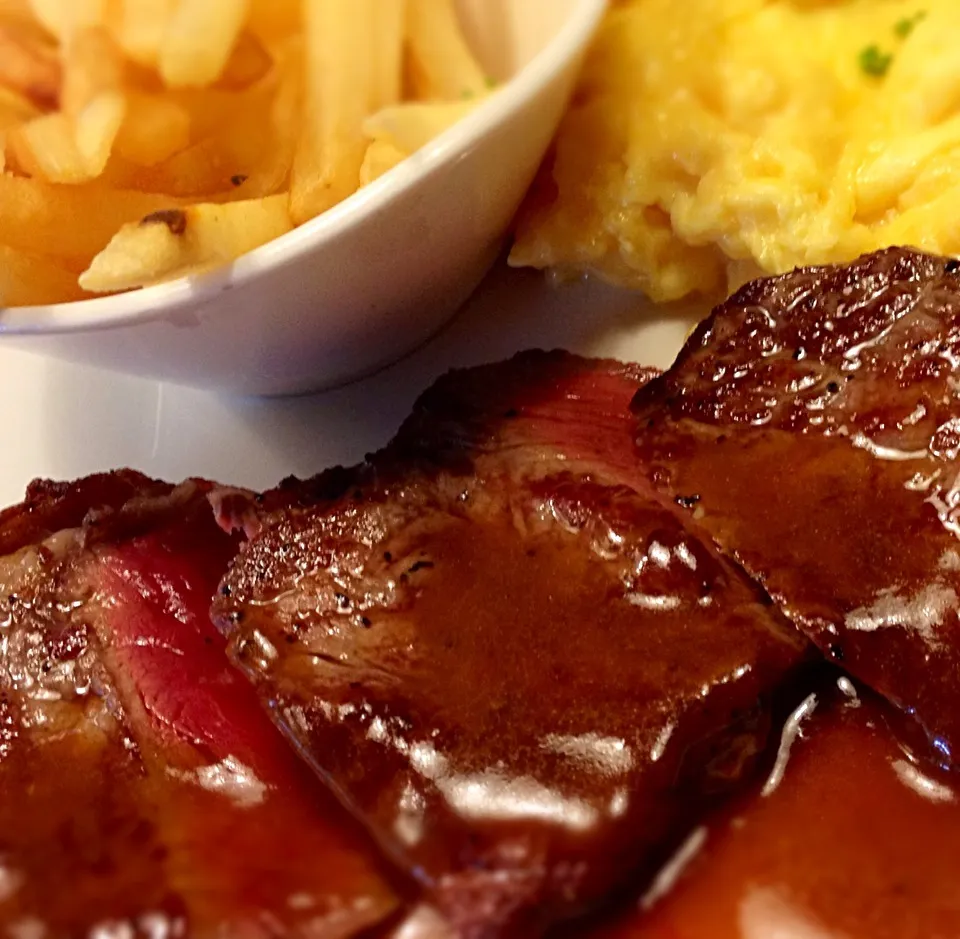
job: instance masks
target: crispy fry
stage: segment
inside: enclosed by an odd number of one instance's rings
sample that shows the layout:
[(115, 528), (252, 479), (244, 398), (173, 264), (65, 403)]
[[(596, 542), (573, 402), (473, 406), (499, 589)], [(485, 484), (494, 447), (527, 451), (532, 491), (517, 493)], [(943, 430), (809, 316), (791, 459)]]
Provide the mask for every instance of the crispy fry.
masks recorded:
[(0, 242), (18, 249), (86, 263), (107, 244), (111, 237), (122, 225), (155, 211), (176, 206), (178, 202), (168, 196), (108, 189), (92, 186), (55, 186), (35, 180), (0, 173)]
[(186, 108), (164, 96), (139, 93), (128, 93), (126, 113), (115, 141), (115, 152), (124, 159), (143, 167), (150, 167), (161, 163), (187, 148), (190, 142), (190, 116)]
[(123, 84), (123, 60), (119, 48), (108, 30), (101, 26), (81, 28), (73, 31), (64, 43), (62, 59), (63, 63), (63, 77), (59, 108), (74, 118), (101, 94), (120, 91)]
[(285, 196), (279, 195), (268, 198), (234, 202), (226, 205), (200, 204), (177, 210), (155, 213), (137, 222), (123, 227), (80, 277), (81, 287), (96, 292), (130, 289), (193, 273), (228, 262), (290, 230), (292, 226)]
[(170, 193), (179, 197), (190, 197), (206, 200), (230, 193), (237, 188), (236, 178), (249, 179), (271, 156), (271, 110), (274, 105), (272, 88), (266, 86), (242, 96), (243, 106), (230, 108), (211, 131), (194, 143), (141, 174), (135, 186), (149, 191)]
[[(487, 86), (460, 33), (451, 0), (0, 0), (0, 266), (7, 262), (10, 272), (0, 283), (9, 304), (82, 296), (71, 276), (85, 270), (84, 281), (98, 291), (136, 287), (227, 261), (333, 206), (398, 163), (463, 114), (481, 97)], [(30, 291), (24, 278), (45, 276), (47, 285)], [(439, 99), (432, 104), (404, 102), (412, 89), (417, 96)]]
[(0, 0), (0, 20), (10, 23), (27, 24), (32, 24), (35, 20), (32, 8), (29, 0)]
[(120, 92), (103, 92), (92, 100), (74, 119), (74, 132), (76, 145), (90, 178), (96, 178), (103, 172), (112, 149), (126, 110), (126, 99)]
[(269, 140), (265, 154), (249, 173), (236, 175), (246, 175), (236, 190), (237, 198), (251, 198), (272, 195), (281, 191), (288, 185), (298, 137), (303, 93), (303, 44), (298, 38), (287, 42), (278, 58), (279, 86), (270, 110), (268, 126)]
[(0, 128), (7, 128), (40, 116), (40, 112), (32, 102), (18, 93), (0, 86)]
[(370, 38), (374, 17), (373, 0), (304, 0), (306, 73), (304, 128), (292, 170), (290, 202), (292, 218), (299, 224), (335, 205), (357, 189), (365, 148), (361, 125), (369, 110), (374, 74)]
[(418, 98), (429, 100), (458, 100), (482, 94), (488, 87), (487, 79), (464, 39), (451, 0), (407, 0), (407, 63), (410, 81)]
[(251, 0), (247, 26), (257, 36), (262, 40), (270, 42), (285, 38), (300, 31), (302, 22), (301, 11), (301, 0)]
[(7, 131), (7, 146), (16, 165), (29, 175), (51, 182), (68, 184), (90, 181), (90, 174), (77, 146), (72, 123), (64, 114), (58, 112), (44, 115)]
[(373, 59), (375, 72), (370, 105), (370, 110), (374, 111), (394, 104), (401, 100), (403, 73), (404, 28), (406, 13), (406, 0), (373, 0), (376, 4), (376, 13), (373, 24)]
[(36, 107), (46, 110), (56, 107), (59, 97), (61, 78), (61, 69), (54, 49), (40, 37), (21, 25), (0, 23), (0, 86), (16, 92), (30, 100)]
[(97, 97), (73, 120), (65, 113), (59, 112), (43, 115), (8, 131), (8, 144), (19, 166), (29, 174), (53, 183), (78, 184), (95, 178), (103, 172), (124, 113), (125, 100), (120, 93), (108, 92)]
[(0, 307), (57, 303), (83, 299), (87, 294), (78, 286), (76, 273), (44, 256), (16, 250), (0, 244)]
[(168, 24), (160, 49), (159, 70), (164, 82), (171, 87), (203, 86), (214, 82), (222, 73), (241, 31), (249, 4), (248, 0), (178, 0)]
[(260, 40), (251, 32), (242, 32), (239, 37), (216, 83), (217, 88), (233, 90), (243, 90), (265, 77), (273, 65), (273, 58)]
[(396, 148), (408, 154), (414, 152), (472, 111), (483, 98), (477, 98), (463, 101), (432, 103), (405, 103), (384, 109), (364, 120), (363, 133), (372, 140), (392, 143)]
[(400, 149), (393, 143), (388, 140), (373, 140), (368, 146), (360, 172), (360, 179), (361, 185), (367, 185), (397, 165), (409, 156), (409, 153)]
[(113, 27), (115, 38), (127, 56), (133, 61), (143, 66), (151, 67), (156, 65), (161, 47), (173, 8), (173, 0), (117, 0), (120, 9)]
[(106, 0), (30, 0), (30, 6), (39, 22), (51, 33), (63, 40), (75, 30), (84, 27), (100, 25), (104, 22), (106, 9)]

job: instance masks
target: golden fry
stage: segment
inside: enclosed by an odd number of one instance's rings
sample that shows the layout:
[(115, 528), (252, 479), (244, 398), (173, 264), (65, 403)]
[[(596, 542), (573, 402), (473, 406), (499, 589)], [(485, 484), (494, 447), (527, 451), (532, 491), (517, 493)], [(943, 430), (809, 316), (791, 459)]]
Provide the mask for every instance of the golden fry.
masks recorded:
[[(82, 270), (84, 284), (99, 292), (133, 288), (224, 263), (328, 209), (392, 168), (463, 114), (481, 97), (487, 86), (462, 37), (450, 0), (0, 0), (0, 267), (1, 303), (41, 303), (84, 296), (75, 275)], [(448, 100), (416, 104), (405, 100), (411, 74), (416, 97)]]
[(302, 42), (298, 39), (288, 41), (276, 64), (280, 74), (278, 90), (271, 106), (268, 124), (269, 136), (264, 155), (248, 173), (238, 187), (236, 194), (238, 198), (250, 198), (268, 196), (282, 191), (288, 185), (300, 128), (303, 93), (303, 67), (304, 55)]
[(221, 119), (216, 128), (188, 147), (177, 152), (169, 159), (157, 164), (141, 174), (136, 187), (156, 192), (165, 192), (181, 197), (207, 200), (227, 197), (271, 158), (271, 111), (275, 101), (271, 88), (266, 87), (242, 97), (245, 106), (231, 108)]
[(0, 21), (0, 87), (16, 92), (30, 100), (36, 107), (46, 110), (56, 107), (60, 93), (61, 69), (54, 49), (30, 30), (17, 24), (4, 24)]
[(63, 40), (76, 30), (84, 27), (100, 25), (105, 21), (106, 0), (30, 0), (30, 6), (40, 24), (52, 34)]
[(0, 86), (0, 129), (13, 126), (40, 116), (40, 112), (32, 102), (18, 93)]
[(119, 91), (122, 87), (124, 64), (120, 50), (109, 32), (101, 26), (76, 29), (65, 41), (62, 54), (63, 76), (60, 98), (60, 109), (74, 118), (95, 99), (103, 93)]
[(90, 178), (97, 178), (104, 170), (123, 120), (126, 109), (126, 99), (120, 92), (104, 92), (92, 100), (76, 117), (73, 123), (76, 145)]
[(165, 96), (140, 93), (128, 93), (126, 114), (115, 141), (115, 151), (118, 156), (140, 166), (151, 167), (161, 163), (187, 148), (190, 142), (190, 116), (187, 109)]
[(248, 0), (178, 0), (164, 36), (159, 55), (159, 72), (165, 83), (170, 87), (204, 86), (213, 83), (221, 75), (242, 28), (249, 4)]
[(428, 100), (458, 100), (482, 94), (488, 87), (487, 78), (469, 48), (458, 23), (452, 0), (407, 0), (407, 40), (409, 77), (417, 98)]
[(217, 88), (232, 90), (241, 90), (247, 88), (266, 76), (273, 65), (273, 58), (260, 40), (249, 32), (242, 32), (239, 37), (216, 83)]
[(177, 202), (168, 196), (107, 189), (97, 186), (54, 186), (35, 180), (0, 173), (0, 242), (18, 249), (86, 263), (103, 248), (122, 225), (158, 210), (177, 206)]
[(370, 110), (375, 111), (399, 102), (401, 98), (403, 78), (404, 29), (406, 14), (406, 0), (374, 0), (376, 5), (372, 36), (373, 48), (374, 77)]
[(250, 30), (262, 40), (270, 42), (285, 38), (300, 31), (302, 22), (301, 11), (301, 0), (251, 0), (247, 25)]
[(59, 303), (82, 299), (87, 295), (78, 285), (76, 273), (43, 256), (17, 250), (0, 244), (0, 307)]
[(125, 99), (118, 92), (107, 92), (97, 97), (73, 120), (65, 113), (59, 112), (43, 115), (9, 130), (7, 134), (7, 143), (19, 167), (29, 174), (51, 183), (78, 184), (94, 179), (103, 172), (125, 110)]
[(113, 25), (114, 34), (119, 45), (131, 60), (143, 66), (152, 67), (156, 65), (161, 47), (174, 6), (174, 0), (115, 0), (119, 5), (119, 14), (117, 20)]
[(366, 147), (361, 125), (369, 110), (374, 76), (370, 37), (373, 30), (375, 0), (303, 0), (306, 52), (305, 110), (303, 132), (293, 165), (290, 196), (291, 214), (297, 224), (316, 216), (353, 193), (359, 187), (359, 173)]
[(399, 148), (393, 143), (387, 140), (373, 140), (368, 146), (360, 172), (360, 179), (361, 185), (367, 185), (397, 165), (409, 156), (409, 153)]
[(292, 229), (285, 196), (279, 196), (224, 204), (202, 204), (152, 214), (136, 223), (126, 225), (120, 230), (80, 277), (81, 287), (94, 292), (121, 290), (144, 286), (196, 272), (229, 262)]
[(66, 115), (56, 112), (39, 117), (7, 131), (7, 147), (16, 165), (28, 174), (48, 182), (67, 184), (87, 182), (91, 177), (84, 160), (77, 147), (73, 124)]
[(372, 140), (388, 142), (410, 155), (475, 109), (482, 97), (463, 101), (430, 103), (410, 102), (389, 107), (367, 118), (363, 125), (364, 134)]

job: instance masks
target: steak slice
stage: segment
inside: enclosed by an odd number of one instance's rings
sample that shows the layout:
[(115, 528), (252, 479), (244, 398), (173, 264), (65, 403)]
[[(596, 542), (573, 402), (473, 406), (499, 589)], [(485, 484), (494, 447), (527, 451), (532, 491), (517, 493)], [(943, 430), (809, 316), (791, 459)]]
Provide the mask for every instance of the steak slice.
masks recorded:
[(788, 616), (831, 657), (918, 719), (943, 763), (951, 763), (960, 741), (960, 463), (960, 262), (892, 248), (841, 267), (812, 268), (749, 284), (716, 310), (692, 335), (672, 370), (640, 390), (632, 406), (638, 418), (640, 460), (665, 494), (693, 507), (697, 521), (758, 580)]
[(292, 936), (344, 939), (389, 915), (396, 901), (376, 869), (375, 855), (266, 719), (249, 684), (228, 665), (222, 638), (209, 621), (209, 602), (237, 544), (216, 526), (206, 495), (210, 485), (196, 480), (174, 488), (129, 472), (66, 484), (34, 484), (25, 503), (0, 516), (0, 541), (7, 553), (0, 561), (0, 931), (11, 936)]
[(744, 939), (752, 937), (844, 937), (852, 939), (945, 939), (960, 935), (960, 859), (955, 848), (960, 838), (960, 804), (954, 782), (915, 764), (901, 749), (887, 723), (889, 704), (867, 692), (854, 690), (851, 681), (841, 679), (840, 688), (825, 686), (806, 699), (785, 727), (780, 761), (762, 789), (734, 801), (692, 837), (667, 895), (625, 912), (589, 936), (593, 939)]
[(272, 507), (223, 582), (214, 615), (230, 637), (230, 650), (302, 753), (398, 862), (431, 888), (433, 899), (461, 936), (534, 935), (550, 921), (579, 913), (631, 877), (648, 876), (692, 823), (699, 808), (733, 788), (748, 774), (766, 740), (769, 696), (806, 657), (807, 645), (752, 584), (684, 523), (683, 512), (657, 501), (632, 458), (631, 396), (647, 374), (611, 361), (589, 361), (564, 354), (526, 353), (502, 364), (449, 374), (424, 395), (392, 444), (359, 467), (332, 471), (306, 483), (290, 482), (263, 500)]

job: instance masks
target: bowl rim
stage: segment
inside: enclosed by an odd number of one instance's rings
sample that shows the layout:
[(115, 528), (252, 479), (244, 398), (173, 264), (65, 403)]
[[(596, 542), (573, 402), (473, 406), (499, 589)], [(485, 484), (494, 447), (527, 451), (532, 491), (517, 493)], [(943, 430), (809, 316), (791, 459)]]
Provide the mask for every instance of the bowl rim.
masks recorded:
[(0, 336), (53, 335), (102, 330), (165, 318), (194, 304), (203, 294), (235, 288), (294, 262), (381, 210), (429, 175), (458, 158), (502, 122), (513, 115), (574, 60), (588, 45), (607, 7), (608, 0), (575, 0), (567, 19), (545, 47), (474, 110), (392, 169), (322, 214), (215, 270), (121, 293), (56, 304), (0, 307)]

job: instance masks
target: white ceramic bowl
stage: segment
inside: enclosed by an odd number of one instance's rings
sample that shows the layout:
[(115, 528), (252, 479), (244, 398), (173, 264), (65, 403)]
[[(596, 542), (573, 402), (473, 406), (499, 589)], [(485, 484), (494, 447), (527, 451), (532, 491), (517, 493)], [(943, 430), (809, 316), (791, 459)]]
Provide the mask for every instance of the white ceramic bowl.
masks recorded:
[(491, 76), (509, 81), (478, 109), (407, 160), (330, 211), (220, 270), (138, 291), (68, 304), (0, 310), (0, 341), (25, 350), (141, 375), (238, 393), (285, 394), (330, 387), (375, 370), (419, 346), (457, 310), (495, 259), (508, 225), (556, 129), (587, 46), (604, 9), (606, 0), (457, 0), (469, 41)]

